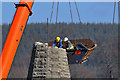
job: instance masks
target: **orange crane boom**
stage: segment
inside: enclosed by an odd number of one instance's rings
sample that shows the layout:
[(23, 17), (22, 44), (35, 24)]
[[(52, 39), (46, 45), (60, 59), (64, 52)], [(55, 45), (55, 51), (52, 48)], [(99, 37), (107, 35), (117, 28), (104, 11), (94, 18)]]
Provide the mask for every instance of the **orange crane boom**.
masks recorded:
[(3, 48), (2, 53), (0, 57), (0, 80), (4, 78), (7, 78), (8, 74), (12, 64), (15, 54), (17, 50), (17, 48), (18, 46), (22, 35), (26, 24), (29, 17), (30, 14), (31, 16), (32, 12), (31, 10), (34, 0), (21, 0), (19, 4), (15, 4), (15, 5), (17, 9), (12, 22), (11, 27), (9, 32), (5, 43)]

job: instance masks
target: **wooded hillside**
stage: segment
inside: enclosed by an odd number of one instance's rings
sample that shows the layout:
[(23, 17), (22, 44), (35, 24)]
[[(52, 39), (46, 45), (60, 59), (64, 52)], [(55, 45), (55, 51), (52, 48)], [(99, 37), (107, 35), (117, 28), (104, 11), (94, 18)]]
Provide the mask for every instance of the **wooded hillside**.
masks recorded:
[[(95, 42), (98, 46), (90, 57), (88, 61), (86, 63), (78, 65), (70, 65), (70, 70), (72, 79), (73, 78), (111, 78), (109, 77), (117, 78), (118, 76), (118, 25), (114, 23), (114, 27), (112, 24), (90, 24), (72, 24), (60, 23), (58, 24), (49, 24), (48, 29), (49, 27), (49, 41), (53, 41), (54, 40), (56, 36), (60, 36), (62, 39), (66, 36), (70, 39), (87, 39), (89, 38)], [(11, 70), (9, 74), (8, 78), (25, 78), (27, 77), (30, 60), (32, 52), (32, 47), (34, 42), (38, 41), (43, 42), (47, 42), (47, 24), (41, 23), (30, 23), (32, 24), (27, 24), (26, 28), (24, 32), (19, 46), (13, 63)], [(10, 26), (5, 24), (3, 25), (2, 26), (2, 34), (3, 46)]]

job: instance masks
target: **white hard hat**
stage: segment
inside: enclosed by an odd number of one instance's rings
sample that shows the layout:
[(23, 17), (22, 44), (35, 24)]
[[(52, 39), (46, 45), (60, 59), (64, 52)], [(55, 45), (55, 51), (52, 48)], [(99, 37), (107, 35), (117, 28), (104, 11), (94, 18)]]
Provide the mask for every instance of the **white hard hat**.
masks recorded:
[(69, 40), (68, 39), (66, 36), (64, 39), (65, 42)]

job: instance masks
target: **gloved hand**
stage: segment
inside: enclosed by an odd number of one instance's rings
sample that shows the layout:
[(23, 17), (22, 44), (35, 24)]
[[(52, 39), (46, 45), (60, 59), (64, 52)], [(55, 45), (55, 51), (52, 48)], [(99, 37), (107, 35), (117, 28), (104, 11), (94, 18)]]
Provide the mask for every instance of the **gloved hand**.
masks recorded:
[(70, 48), (65, 48), (68, 50)]

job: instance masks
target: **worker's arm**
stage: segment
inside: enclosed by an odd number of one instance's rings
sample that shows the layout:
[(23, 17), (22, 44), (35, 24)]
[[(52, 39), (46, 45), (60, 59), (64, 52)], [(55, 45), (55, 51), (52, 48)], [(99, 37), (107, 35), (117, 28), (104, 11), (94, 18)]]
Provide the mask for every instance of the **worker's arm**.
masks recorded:
[(62, 48), (63, 44), (62, 43), (62, 39), (60, 42), (60, 48)]
[(53, 44), (53, 48), (55, 46), (56, 40), (55, 40)]
[(68, 44), (69, 48), (70, 48), (72, 44), (69, 40), (68, 42), (69, 46)]

